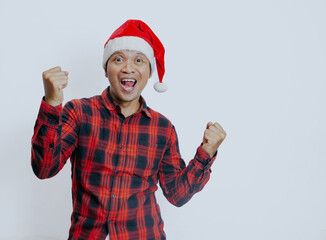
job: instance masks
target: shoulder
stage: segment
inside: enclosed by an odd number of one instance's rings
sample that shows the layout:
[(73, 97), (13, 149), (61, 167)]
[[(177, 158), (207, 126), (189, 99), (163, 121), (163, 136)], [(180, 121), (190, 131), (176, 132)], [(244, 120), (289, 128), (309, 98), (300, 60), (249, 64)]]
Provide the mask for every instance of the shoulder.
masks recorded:
[(172, 144), (172, 145), (178, 142), (177, 132), (176, 131), (175, 127), (169, 118), (162, 114), (148, 107), (148, 109), (152, 116), (151, 121), (152, 121), (156, 124), (153, 124), (158, 127), (157, 132), (158, 135), (161, 136), (161, 140), (159, 140), (165, 143), (163, 144)]
[(165, 116), (157, 111), (156, 111), (149, 107), (147, 107), (147, 108), (151, 115), (153, 120), (158, 122), (158, 126), (161, 127), (168, 128), (172, 128), (174, 127), (171, 121)]
[(87, 98), (73, 99), (69, 101), (65, 104), (64, 109), (68, 110), (72, 110), (72, 109), (77, 112), (83, 114), (92, 115), (93, 110), (99, 107), (100, 103), (101, 96), (100, 95), (96, 95), (96, 96), (89, 97)]

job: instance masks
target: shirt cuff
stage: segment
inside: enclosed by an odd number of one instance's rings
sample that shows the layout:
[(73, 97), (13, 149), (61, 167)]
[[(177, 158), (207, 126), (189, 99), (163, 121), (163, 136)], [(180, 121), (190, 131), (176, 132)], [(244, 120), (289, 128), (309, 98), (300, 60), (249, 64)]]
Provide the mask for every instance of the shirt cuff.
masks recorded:
[(215, 160), (217, 155), (217, 151), (211, 159), (210, 155), (202, 150), (201, 146), (200, 145), (197, 149), (197, 150), (194, 160), (195, 158), (195, 165), (201, 169), (205, 171), (209, 170), (210, 172), (210, 169)]
[(60, 123), (62, 112), (62, 104), (59, 105), (55, 107), (52, 106), (46, 102), (45, 101), (45, 97), (43, 97), (42, 100), (39, 111), (38, 116), (38, 121), (50, 127), (52, 127), (57, 128)]

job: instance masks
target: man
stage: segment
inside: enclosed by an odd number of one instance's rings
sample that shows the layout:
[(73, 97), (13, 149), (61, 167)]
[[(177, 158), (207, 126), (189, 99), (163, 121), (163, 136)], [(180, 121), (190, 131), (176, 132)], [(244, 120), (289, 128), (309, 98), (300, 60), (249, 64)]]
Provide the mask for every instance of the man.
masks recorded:
[(62, 108), (63, 90), (68, 84), (68, 72), (56, 67), (43, 72), (45, 95), (41, 104), (32, 139), (32, 168), (37, 177), (44, 179), (56, 175), (62, 168), (69, 157), (72, 165), (72, 184), (73, 212), (71, 216), (71, 225), (68, 239), (105, 239), (107, 235), (111, 240), (134, 239), (166, 239), (159, 207), (156, 200), (154, 192), (158, 189), (157, 185), (158, 181), (165, 196), (174, 206), (182, 206), (197, 192), (201, 190), (209, 179), (211, 166), (216, 158), (218, 148), (227, 135), (218, 123), (208, 123), (204, 135), (202, 143), (198, 148), (195, 156), (186, 167), (184, 161), (180, 156), (177, 136), (174, 126), (167, 118), (148, 107), (141, 94), (154, 70), (158, 71), (159, 83), (155, 84), (155, 90), (162, 91), (167, 89), (162, 81), (164, 73), (164, 46), (146, 24), (138, 20), (128, 20), (113, 33), (105, 45), (103, 57), (103, 66), (110, 85), (101, 95), (70, 101)]

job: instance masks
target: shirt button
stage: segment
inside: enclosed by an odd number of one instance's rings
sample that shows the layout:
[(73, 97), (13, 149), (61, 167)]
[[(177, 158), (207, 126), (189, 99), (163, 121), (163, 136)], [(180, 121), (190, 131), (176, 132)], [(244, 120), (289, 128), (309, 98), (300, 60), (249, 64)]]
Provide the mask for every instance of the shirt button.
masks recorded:
[(111, 219), (110, 218), (109, 223), (112, 223), (114, 221)]
[(125, 147), (121, 146), (120, 145), (120, 149), (123, 149)]
[(116, 171), (116, 174), (120, 174), (120, 171)]
[(114, 198), (116, 198), (116, 195), (114, 194), (111, 196)]

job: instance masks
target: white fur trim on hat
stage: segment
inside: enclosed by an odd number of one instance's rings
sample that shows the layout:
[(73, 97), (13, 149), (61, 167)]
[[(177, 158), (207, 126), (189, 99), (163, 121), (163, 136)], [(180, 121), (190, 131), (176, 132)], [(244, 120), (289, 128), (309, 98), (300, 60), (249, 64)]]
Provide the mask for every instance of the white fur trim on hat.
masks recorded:
[(119, 37), (109, 40), (104, 49), (103, 58), (103, 67), (105, 71), (107, 61), (114, 52), (121, 50), (135, 50), (143, 53), (148, 59), (151, 65), (153, 72), (155, 69), (155, 63), (154, 52), (152, 48), (148, 42), (141, 38), (132, 36), (122, 36), (124, 37)]

